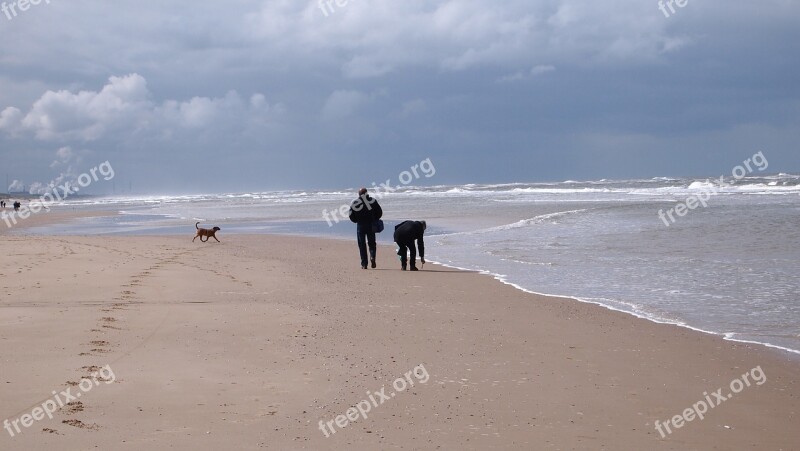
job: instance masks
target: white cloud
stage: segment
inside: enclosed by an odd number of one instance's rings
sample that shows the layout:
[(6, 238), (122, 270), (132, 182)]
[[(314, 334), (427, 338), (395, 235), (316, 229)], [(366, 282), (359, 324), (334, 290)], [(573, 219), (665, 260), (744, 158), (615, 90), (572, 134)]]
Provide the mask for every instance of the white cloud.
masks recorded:
[(415, 99), (410, 101), (404, 102), (402, 106), (402, 110), (401, 114), (404, 116), (408, 116), (416, 114), (423, 112), (427, 109), (427, 102), (422, 99)]
[(75, 93), (65, 90), (45, 92), (40, 99), (34, 102), (31, 109), (22, 120), (21, 128), (33, 132), (39, 140), (55, 140), (74, 139), (86, 141), (96, 140), (112, 129), (119, 127), (127, 127), (137, 122), (137, 118), (149, 108), (148, 92), (145, 79), (135, 73), (125, 77), (110, 77), (109, 82), (99, 91), (82, 91)]
[(503, 76), (496, 81), (501, 82), (510, 82), (522, 80), (526, 78), (525, 74), (521, 71), (518, 71), (511, 74)]
[(10, 193), (15, 192), (19, 192), (23, 190), (25, 186), (23, 182), (15, 179), (10, 184), (7, 191)]
[(77, 160), (79, 159), (70, 146), (60, 147), (56, 152), (56, 158), (50, 165), (51, 168), (55, 168), (60, 166), (67, 165), (74, 159)]
[(394, 69), (395, 65), (376, 57), (359, 55), (342, 64), (342, 74), (347, 78), (368, 78), (381, 76), (391, 72)]
[(251, 107), (255, 109), (268, 108), (268, 105), (266, 101), (266, 97), (262, 94), (253, 94), (250, 99), (250, 103)]
[(112, 135), (128, 135), (147, 130), (157, 136), (171, 136), (175, 129), (194, 129), (252, 123), (254, 117), (263, 120), (265, 116), (280, 113), (283, 109), (282, 105), (269, 106), (264, 95), (259, 93), (253, 94), (247, 102), (235, 91), (230, 91), (222, 98), (196, 96), (187, 101), (167, 100), (159, 104), (153, 101), (145, 78), (135, 73), (122, 77), (110, 77), (108, 83), (98, 91), (47, 91), (35, 102), (28, 113), (23, 116), (20, 110), (14, 107), (6, 108), (0, 115), (0, 128), (13, 135), (28, 132), (32, 133), (38, 140), (53, 141), (93, 141)]
[(380, 77), (398, 70), (422, 66), (453, 71), (461, 71), (484, 66), (528, 66), (544, 58), (565, 61), (569, 60), (602, 62), (653, 61), (677, 38), (666, 31), (668, 23), (653, 5), (634, 0), (613, 0), (601, 3), (589, 0), (510, 0), (492, 4), (476, 0), (456, 0), (387, 2), (379, 0), (353, 0), (326, 17), (315, 2), (307, 3), (282, 0), (263, 3), (260, 11), (246, 15), (244, 23), (245, 35), (259, 45), (268, 46), (272, 52), (294, 59), (337, 64), (343, 76), (350, 78)]
[(18, 129), (21, 123), (23, 117), (21, 112), (18, 108), (12, 107), (8, 107), (3, 110), (0, 114), (0, 130), (6, 130), (13, 134), (14, 131)]
[(549, 65), (537, 65), (530, 69), (527, 73), (522, 71), (518, 71), (512, 74), (501, 77), (496, 81), (500, 82), (511, 82), (525, 80), (556, 70), (555, 66)]
[(359, 108), (368, 103), (370, 97), (360, 91), (346, 90), (340, 90), (332, 93), (327, 100), (322, 110), (322, 117), (326, 120), (334, 120), (347, 118), (355, 114)]
[(542, 74), (553, 71), (555, 71), (555, 66), (549, 65), (537, 65), (531, 69), (530, 74), (534, 76)]

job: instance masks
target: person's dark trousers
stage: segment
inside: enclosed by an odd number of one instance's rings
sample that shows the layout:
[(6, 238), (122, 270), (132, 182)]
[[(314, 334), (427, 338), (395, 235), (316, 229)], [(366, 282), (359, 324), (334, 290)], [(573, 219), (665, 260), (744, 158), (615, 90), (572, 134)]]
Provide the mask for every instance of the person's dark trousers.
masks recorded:
[(411, 268), (416, 268), (416, 247), (414, 241), (403, 241), (397, 243), (399, 247), (398, 255), (400, 255), (402, 269), (405, 270), (407, 266), (407, 249), (410, 253)]
[(372, 260), (376, 258), (376, 243), (375, 234), (372, 227), (372, 224), (357, 224), (357, 238), (361, 261), (362, 268), (366, 268), (368, 264), (367, 245), (369, 249), (369, 256)]

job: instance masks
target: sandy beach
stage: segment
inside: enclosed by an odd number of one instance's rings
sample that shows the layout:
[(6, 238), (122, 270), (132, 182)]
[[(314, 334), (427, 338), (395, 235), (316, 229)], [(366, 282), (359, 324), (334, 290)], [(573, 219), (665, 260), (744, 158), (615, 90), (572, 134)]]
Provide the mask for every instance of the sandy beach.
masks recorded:
[[(479, 274), (427, 265), (419, 273), (401, 272), (390, 247), (379, 249), (378, 270), (360, 270), (354, 242), (281, 236), (220, 236), (222, 243), (191, 243), (191, 232), (185, 237), (60, 237), (2, 236), (0, 334), (2, 417), (10, 422), (0, 441), (1, 449), (511, 449), (797, 449), (800, 443), (798, 431), (798, 359), (785, 352), (733, 342), (670, 325), (660, 325), (589, 304), (528, 294)], [(668, 422), (705, 398), (713, 404), (701, 418), (670, 424), (662, 438), (653, 421)], [(34, 410), (52, 401), (65, 401), (68, 388), (75, 399), (49, 416)], [(712, 393), (719, 389), (727, 399), (714, 407)]]

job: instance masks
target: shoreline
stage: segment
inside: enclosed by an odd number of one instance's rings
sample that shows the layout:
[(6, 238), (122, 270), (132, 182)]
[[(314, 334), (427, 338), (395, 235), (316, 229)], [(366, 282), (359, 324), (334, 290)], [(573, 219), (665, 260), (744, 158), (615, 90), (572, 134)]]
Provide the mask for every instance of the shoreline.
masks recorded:
[[(430, 263), (458, 270), (478, 273), (489, 276), (502, 284), (510, 286), (524, 293), (547, 297), (566, 299), (584, 304), (595, 305), (612, 311), (621, 313), (656, 324), (669, 325), (697, 332), (722, 339), (729, 342), (761, 346), (767, 349), (776, 350), (787, 353), (796, 358), (800, 361), (800, 350), (761, 341), (731, 338), (729, 333), (711, 331), (680, 322), (666, 320), (655, 316), (624, 309), (598, 301), (594, 301), (575, 296), (540, 292), (526, 288), (516, 283), (508, 281), (504, 275), (487, 270), (474, 269), (462, 267), (429, 259)], [(21, 223), (13, 228), (21, 229), (46, 225), (58, 225), (72, 220), (90, 217), (122, 215), (122, 211), (101, 209), (79, 212), (57, 211), (31, 216), (25, 223)], [(335, 235), (326, 235), (310, 233), (282, 233), (266, 232), (255, 234), (236, 234), (242, 236), (285, 236), (301, 238), (306, 237), (326, 240), (351, 241), (350, 237)], [(135, 237), (174, 237), (178, 234), (161, 234), (143, 235), (132, 233), (128, 234), (114, 235), (122, 237), (126, 236)], [(393, 252), (392, 244), (377, 244)], [(92, 235), (62, 235), (66, 236), (94, 236)], [(8, 230), (0, 230), (1, 237)]]
[(502, 275), (486, 270), (476, 270), (457, 266), (430, 260), (430, 262), (444, 267), (465, 271), (474, 272), (489, 276), (501, 283), (512, 287), (525, 293), (546, 297), (564, 299), (597, 306), (612, 311), (621, 313), (656, 324), (674, 326), (685, 329), (723, 339), (725, 341), (762, 346), (769, 349), (782, 351), (792, 355), (797, 355), (800, 363), (800, 350), (793, 349), (769, 343), (750, 340), (744, 340), (729, 337), (730, 333), (722, 333), (705, 330), (684, 323), (680, 323), (662, 319), (615, 307), (601, 302), (593, 301), (574, 296), (539, 292), (525, 288), (515, 283), (508, 281)]

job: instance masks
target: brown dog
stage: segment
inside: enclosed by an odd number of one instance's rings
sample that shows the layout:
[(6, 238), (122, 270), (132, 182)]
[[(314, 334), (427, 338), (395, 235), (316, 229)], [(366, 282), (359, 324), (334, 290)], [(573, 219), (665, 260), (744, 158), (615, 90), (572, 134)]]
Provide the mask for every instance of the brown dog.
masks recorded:
[[(197, 222), (196, 225), (197, 232), (195, 236), (192, 241), (194, 242), (197, 237), (200, 237), (201, 242), (207, 242), (211, 236), (218, 242), (220, 242), (215, 235), (216, 231), (222, 230), (218, 227), (215, 227), (212, 229), (199, 228), (199, 222)], [(204, 237), (207, 239), (203, 240), (203, 238)]]

